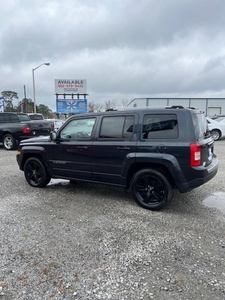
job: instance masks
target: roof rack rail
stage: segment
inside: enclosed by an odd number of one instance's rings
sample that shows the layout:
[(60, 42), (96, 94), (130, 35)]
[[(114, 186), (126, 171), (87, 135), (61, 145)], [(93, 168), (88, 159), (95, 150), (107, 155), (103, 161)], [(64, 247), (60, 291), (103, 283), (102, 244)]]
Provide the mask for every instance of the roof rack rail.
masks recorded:
[(180, 105), (173, 105), (170, 107), (165, 107), (168, 109), (184, 109), (184, 107)]

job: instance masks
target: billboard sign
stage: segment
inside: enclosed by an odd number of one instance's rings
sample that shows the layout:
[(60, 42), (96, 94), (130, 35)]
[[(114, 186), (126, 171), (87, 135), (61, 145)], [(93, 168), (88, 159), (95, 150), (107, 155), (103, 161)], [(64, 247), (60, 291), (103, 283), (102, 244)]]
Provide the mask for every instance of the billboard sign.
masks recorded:
[(87, 92), (86, 79), (55, 79), (55, 93), (58, 94), (86, 94)]
[(0, 113), (3, 112), (4, 112), (4, 97), (2, 97), (4, 96), (0, 97)]
[(60, 114), (76, 114), (87, 113), (87, 99), (56, 99), (56, 112)]

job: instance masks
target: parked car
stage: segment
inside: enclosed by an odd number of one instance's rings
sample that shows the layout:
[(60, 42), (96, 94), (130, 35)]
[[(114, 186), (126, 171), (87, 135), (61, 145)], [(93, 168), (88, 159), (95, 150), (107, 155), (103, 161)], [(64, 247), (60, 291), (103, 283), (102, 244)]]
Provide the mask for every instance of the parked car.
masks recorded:
[(220, 118), (214, 119), (219, 122), (224, 122), (225, 121), (225, 117), (218, 117)]
[(63, 125), (65, 121), (60, 119), (47, 119), (45, 120), (50, 121), (54, 123), (54, 130), (56, 131)]
[(221, 121), (222, 122), (218, 122), (217, 120), (210, 119), (209, 117), (206, 117), (206, 119), (208, 123), (208, 127), (212, 134), (213, 138), (215, 141), (225, 137), (225, 123)]
[(21, 141), (18, 149), (17, 160), (20, 170), (24, 171), (25, 178), (32, 187), (44, 187), (50, 182), (51, 178), (58, 178), (106, 184), (120, 186), (131, 190), (133, 197), (138, 204), (146, 209), (157, 210), (168, 204), (172, 197), (172, 191), (176, 188), (183, 194), (209, 181), (216, 175), (218, 168), (218, 161), (214, 151), (214, 141), (208, 129), (205, 116), (201, 111), (174, 106), (169, 108), (122, 110), (124, 111), (110, 111), (99, 113), (92, 113), (72, 116), (63, 124), (57, 132), (51, 132), (50, 137)]
[(18, 145), (21, 140), (39, 136), (44, 136), (49, 135), (52, 130), (54, 130), (53, 123), (49, 122), (41, 121), (31, 121), (28, 115), (23, 113), (7, 112), (3, 112), (5, 113), (0, 113), (0, 143), (3, 143), (3, 147), (7, 150), (11, 150), (16, 149)]
[(30, 118), (32, 120), (44, 120), (44, 118), (42, 114), (38, 113), (27, 113), (27, 114)]
[(210, 118), (214, 120), (215, 120), (221, 117), (225, 117), (225, 115), (223, 114), (216, 114), (211, 117)]

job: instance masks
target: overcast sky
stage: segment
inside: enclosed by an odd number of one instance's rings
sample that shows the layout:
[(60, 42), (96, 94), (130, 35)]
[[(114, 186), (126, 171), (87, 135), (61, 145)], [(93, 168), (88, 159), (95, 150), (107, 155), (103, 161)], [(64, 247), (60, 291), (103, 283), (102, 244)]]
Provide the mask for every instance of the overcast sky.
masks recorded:
[(43, 63), (49, 62), (50, 66), (43, 65), (35, 71), (36, 95), (36, 105), (45, 104), (55, 112), (55, 94), (54, 79), (87, 79), (87, 86), (88, 100), (97, 103), (103, 103), (107, 100), (116, 100), (120, 103), (122, 99), (131, 100), (137, 97), (225, 97), (225, 0), (66, 0), (0, 0), (0, 92), (7, 90), (16, 91), (21, 101), (24, 97), (24, 84), (26, 88), (27, 98), (33, 98), (32, 77), (32, 70)]

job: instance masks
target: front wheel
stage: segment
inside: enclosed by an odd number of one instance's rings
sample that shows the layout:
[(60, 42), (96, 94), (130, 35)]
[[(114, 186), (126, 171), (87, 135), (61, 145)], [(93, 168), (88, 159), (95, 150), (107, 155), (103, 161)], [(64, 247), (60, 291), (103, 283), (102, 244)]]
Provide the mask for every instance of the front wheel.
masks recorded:
[(134, 198), (137, 203), (138, 204), (143, 207), (150, 210), (158, 210), (162, 208), (167, 205), (172, 198), (172, 188), (170, 184), (168, 179), (160, 172), (153, 169), (144, 169), (140, 170), (133, 176), (131, 186), (131, 191)]
[(3, 145), (6, 150), (14, 150), (16, 147), (16, 141), (12, 135), (10, 134), (6, 134), (3, 138)]
[(48, 173), (41, 159), (33, 157), (34, 158), (30, 158), (25, 162), (24, 169), (24, 174), (27, 181), (29, 185), (30, 185), (33, 187), (40, 187), (38, 188), (44, 187), (50, 182), (51, 178)]

